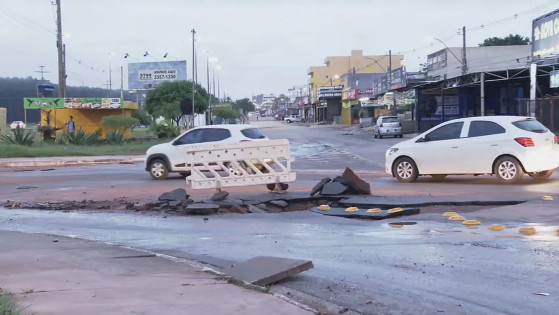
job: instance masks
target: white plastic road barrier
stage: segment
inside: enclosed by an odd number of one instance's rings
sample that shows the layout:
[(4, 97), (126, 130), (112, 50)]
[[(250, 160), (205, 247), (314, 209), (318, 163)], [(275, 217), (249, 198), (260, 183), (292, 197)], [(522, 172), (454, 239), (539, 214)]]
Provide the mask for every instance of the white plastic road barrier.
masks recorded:
[(186, 153), (186, 163), (192, 174), (186, 179), (193, 189), (209, 189), (214, 188), (218, 190), (225, 187), (244, 186), (266, 184), (277, 184), (295, 181), (296, 175), (291, 169), (291, 163), (295, 160), (291, 157), (289, 140), (285, 139), (278, 140), (267, 140), (236, 143), (211, 143), (192, 146)]

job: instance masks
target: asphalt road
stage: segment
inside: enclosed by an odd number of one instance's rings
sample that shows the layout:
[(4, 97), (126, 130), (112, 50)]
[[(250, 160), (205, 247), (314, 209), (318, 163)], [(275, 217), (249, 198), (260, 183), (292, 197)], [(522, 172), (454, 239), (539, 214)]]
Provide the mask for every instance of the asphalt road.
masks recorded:
[[(524, 313), (555, 314), (559, 306), (559, 239), (554, 232), (559, 226), (559, 202), (547, 203), (540, 200), (543, 194), (556, 195), (559, 187), (557, 174), (547, 182), (535, 183), (526, 178), (523, 184), (510, 186), (499, 185), (493, 177), (452, 177), (442, 182), (422, 179), (412, 184), (400, 184), (383, 173), (384, 150), (399, 139), (374, 139), (367, 132), (343, 136), (344, 130), (319, 127), (304, 127), (263, 122), (268, 126), (265, 132), (270, 138), (289, 138), (292, 142), (298, 179), (290, 189), (307, 190), (319, 179), (325, 176), (335, 176), (347, 166), (352, 168), (371, 184), (375, 194), (395, 196), (464, 196), (504, 200), (514, 197), (533, 201), (527, 204), (490, 209), (468, 209), (467, 218), (483, 220), (484, 225), (477, 228), (467, 228), (458, 223), (447, 222), (436, 210), (400, 220), (380, 221), (365, 221), (328, 217), (309, 212), (213, 216), (205, 224), (200, 217), (171, 217), (108, 213), (0, 210), (0, 229), (72, 236), (118, 244), (160, 252), (204, 255), (233, 260), (244, 260), (260, 255), (278, 256), (313, 260), (315, 268), (285, 282), (286, 286), (365, 314), (431, 314), (436, 313), (467, 314)], [(152, 182), (139, 164), (60, 168), (47, 171), (36, 170), (26, 171), (2, 170), (0, 174), (0, 199), (23, 200), (81, 199), (123, 197), (142, 199), (156, 198), (159, 193), (185, 185), (181, 178)], [(539, 233), (533, 237), (518, 234), (518, 226), (535, 225)], [(488, 231), (487, 224), (504, 223), (508, 229), (502, 232)], [(388, 223), (406, 221), (413, 223), (394, 230)], [(251, 192), (266, 191), (252, 187)]]

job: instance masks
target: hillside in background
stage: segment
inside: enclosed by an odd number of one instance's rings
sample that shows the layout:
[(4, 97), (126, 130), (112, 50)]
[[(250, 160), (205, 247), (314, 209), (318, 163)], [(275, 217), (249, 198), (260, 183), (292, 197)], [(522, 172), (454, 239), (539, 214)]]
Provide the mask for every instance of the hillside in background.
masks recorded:
[[(27, 78), (4, 78), (0, 77), (0, 107), (7, 107), (7, 122), (18, 120), (24, 121), (23, 97), (37, 97), (37, 84), (44, 83), (44, 81), (29, 77)], [(107, 97), (107, 90), (102, 88), (67, 86), (66, 97)], [(27, 121), (37, 123), (40, 121), (40, 110), (27, 110)], [(125, 100), (130, 101), (135, 101), (136, 95), (125, 91), (124, 96)], [(115, 98), (120, 97), (120, 90), (112, 90), (110, 96)], [(57, 97), (58, 84), (55, 84), (55, 93), (54, 97)]]

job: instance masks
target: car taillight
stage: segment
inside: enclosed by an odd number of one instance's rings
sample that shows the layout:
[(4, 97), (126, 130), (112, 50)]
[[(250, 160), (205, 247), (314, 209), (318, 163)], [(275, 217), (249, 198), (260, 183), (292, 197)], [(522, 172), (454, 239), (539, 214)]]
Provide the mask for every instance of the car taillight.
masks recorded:
[(554, 138), (554, 144), (559, 144), (559, 136), (555, 135)]
[(515, 138), (515, 141), (519, 143), (521, 145), (525, 147), (532, 147), (534, 146), (534, 142), (533, 142), (532, 138), (526, 137), (522, 137), (518, 138)]

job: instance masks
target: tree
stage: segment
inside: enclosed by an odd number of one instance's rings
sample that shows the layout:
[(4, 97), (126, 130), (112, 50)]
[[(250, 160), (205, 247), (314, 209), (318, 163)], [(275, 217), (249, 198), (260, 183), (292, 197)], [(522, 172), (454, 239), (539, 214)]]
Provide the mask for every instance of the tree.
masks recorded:
[(238, 110), (242, 110), (244, 114), (255, 111), (255, 107), (253, 103), (247, 98), (242, 98), (244, 99), (236, 100), (232, 107)]
[(483, 43), (479, 44), (480, 47), (487, 46), (497, 46), (518, 45), (526, 45), (530, 44), (530, 39), (527, 37), (522, 37), (521, 35), (515, 34), (517, 35), (510, 34), (507, 36), (502, 38), (500, 37), (491, 37), (484, 40)]
[(102, 124), (112, 130), (112, 132), (117, 132), (123, 133), (130, 129), (135, 125), (139, 123), (139, 120), (135, 118), (121, 115), (112, 115), (108, 116), (104, 116), (102, 119)]
[(152, 124), (153, 120), (152, 117), (144, 110), (140, 109), (138, 110), (134, 110), (132, 113), (132, 117), (138, 120), (140, 125), (149, 126)]
[[(157, 88), (148, 92), (146, 100), (146, 111), (151, 115), (155, 117), (161, 116), (167, 119), (173, 120), (177, 126), (183, 115), (180, 109), (180, 104), (182, 100), (188, 99), (192, 99), (192, 81), (174, 81), (172, 82), (166, 82), (162, 84)], [(195, 104), (195, 113), (201, 114), (205, 112), (208, 106), (208, 95), (206, 90), (200, 85), (196, 83)]]
[(220, 117), (224, 119), (233, 119), (238, 118), (240, 117), (240, 113), (234, 108), (230, 105), (227, 105), (223, 106), (217, 107), (213, 109), (213, 113), (216, 117)]

